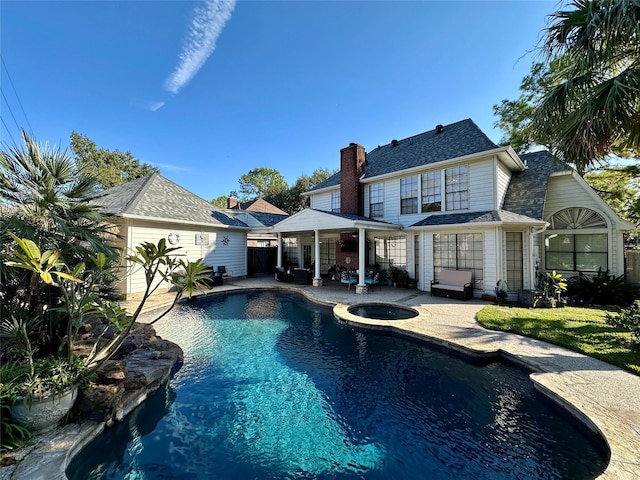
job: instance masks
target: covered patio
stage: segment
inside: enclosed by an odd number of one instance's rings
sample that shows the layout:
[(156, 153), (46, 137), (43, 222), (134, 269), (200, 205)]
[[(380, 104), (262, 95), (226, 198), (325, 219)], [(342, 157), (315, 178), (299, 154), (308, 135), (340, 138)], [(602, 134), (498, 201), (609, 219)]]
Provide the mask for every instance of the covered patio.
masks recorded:
[[(387, 265), (393, 264), (386, 248), (381, 251), (377, 248), (378, 239), (400, 234), (402, 230), (401, 226), (356, 215), (305, 209), (273, 226), (270, 231), (278, 235), (277, 268), (283, 270), (291, 268), (308, 270), (312, 276), (312, 286), (321, 287), (332, 268), (336, 267), (357, 272), (355, 288), (355, 293), (362, 294), (367, 293), (367, 272), (380, 263)], [(406, 268), (406, 248), (404, 252), (404, 262), (401, 266)]]

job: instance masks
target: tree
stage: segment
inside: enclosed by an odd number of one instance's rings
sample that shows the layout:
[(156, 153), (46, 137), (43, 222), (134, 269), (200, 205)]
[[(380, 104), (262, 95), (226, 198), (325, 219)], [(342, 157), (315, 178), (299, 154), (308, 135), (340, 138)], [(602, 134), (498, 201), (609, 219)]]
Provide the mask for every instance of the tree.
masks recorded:
[(238, 182), (240, 186), (240, 191), (243, 201), (252, 200), (256, 198), (263, 198), (269, 195), (273, 195), (287, 190), (288, 186), (283, 176), (277, 170), (264, 167), (258, 167), (241, 176)]
[[(0, 195), (7, 207), (0, 217), (0, 255), (13, 243), (14, 236), (30, 241), (42, 251), (55, 251), (74, 265), (93, 255), (117, 256), (117, 250), (106, 242), (114, 238), (100, 211), (87, 200), (93, 196), (98, 188), (95, 178), (85, 176), (78, 169), (73, 157), (65, 150), (55, 150), (37, 142), (23, 130), (23, 147), (14, 146), (2, 150), (0, 156)], [(57, 309), (44, 310), (43, 306), (51, 300), (52, 290), (45, 285), (34, 286), (36, 276), (30, 271), (14, 272), (1, 261), (0, 266), (0, 283), (8, 301), (13, 301), (19, 306), (18, 310), (35, 322), (41, 321), (40, 342), (56, 346), (53, 340), (59, 333), (59, 340), (64, 337), (56, 330), (60, 325), (60, 315)], [(112, 283), (104, 285), (104, 292), (108, 291)]]
[(98, 148), (96, 144), (86, 136), (72, 131), (71, 138), (71, 147), (78, 165), (84, 173), (97, 179), (101, 189), (107, 189), (153, 173), (159, 173), (159, 169), (146, 163), (141, 164), (130, 152), (112, 151), (105, 149)]
[(551, 24), (547, 29), (542, 49), (548, 62), (563, 56), (563, 68), (557, 74), (552, 88), (547, 92), (535, 111), (531, 127), (534, 136), (552, 139), (556, 154), (565, 160), (573, 162), (579, 173), (584, 174), (588, 167), (605, 163), (609, 155), (640, 155), (640, 3), (636, 0), (572, 0), (572, 10), (557, 11), (551, 15)]
[(533, 62), (529, 75), (523, 78), (520, 85), (520, 97), (516, 100), (503, 99), (500, 104), (493, 105), (493, 112), (498, 118), (494, 125), (505, 132), (500, 141), (501, 145), (511, 145), (517, 153), (524, 153), (530, 150), (534, 145), (542, 145), (552, 152), (553, 148), (549, 139), (531, 132), (530, 125), (537, 105), (551, 87), (553, 80), (560, 68), (560, 60), (554, 60), (548, 65), (541, 62)]
[[(640, 166), (636, 165), (621, 167), (612, 167), (599, 171), (587, 173), (584, 178), (609, 205), (624, 219), (636, 224), (640, 224)], [(640, 237), (640, 229), (636, 228), (635, 230), (626, 235), (626, 243), (639, 245)]]
[(226, 195), (222, 195), (210, 200), (213, 205), (223, 209), (227, 209), (227, 202), (228, 196)]
[(297, 179), (295, 184), (290, 188), (284, 191), (265, 197), (266, 200), (291, 215), (309, 207), (309, 198), (301, 194), (308, 191), (315, 186), (334, 174), (327, 169), (321, 168), (314, 171), (311, 176), (303, 174)]
[[(38, 143), (23, 130), (23, 147), (13, 146), (2, 150), (0, 156), (0, 198), (7, 207), (7, 212), (0, 216), (0, 245), (9, 242), (8, 232), (33, 240), (43, 250), (59, 250), (68, 258), (80, 258), (96, 252), (113, 253), (104, 249), (104, 237), (109, 235), (102, 213), (86, 201), (98, 191), (97, 181), (79, 171), (73, 158), (66, 150), (54, 149)], [(76, 241), (70, 242), (70, 237)]]

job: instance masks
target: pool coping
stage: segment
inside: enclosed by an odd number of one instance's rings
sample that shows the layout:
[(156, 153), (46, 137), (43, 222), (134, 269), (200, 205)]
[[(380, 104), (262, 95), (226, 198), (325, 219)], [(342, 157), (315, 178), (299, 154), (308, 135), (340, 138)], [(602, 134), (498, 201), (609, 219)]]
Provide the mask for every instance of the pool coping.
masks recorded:
[[(236, 284), (231, 287), (202, 293), (199, 297), (245, 291), (264, 290), (295, 291), (310, 301), (330, 307), (344, 315), (340, 320), (352, 326), (406, 337), (434, 344), (464, 355), (479, 358), (500, 357), (531, 370), (530, 377), (536, 389), (592, 430), (601, 436), (610, 452), (609, 462), (605, 470), (597, 478), (604, 480), (636, 480), (640, 475), (640, 430), (636, 430), (615, 413), (583, 395), (576, 387), (589, 382), (574, 372), (557, 372), (546, 367), (543, 362), (531, 361), (513, 350), (507, 340), (500, 347), (500, 341), (485, 342), (481, 337), (488, 334), (503, 339), (515, 337), (521, 340), (525, 338), (514, 334), (492, 331), (484, 328), (477, 323), (474, 316), (471, 326), (460, 327), (464, 334), (460, 336), (448, 335), (446, 329), (424, 328), (434, 323), (433, 314), (428, 305), (415, 305), (402, 301), (382, 303), (395, 303), (400, 306), (409, 306), (419, 312), (419, 316), (405, 320), (383, 320), (365, 319), (349, 313), (346, 308), (358, 303), (341, 304), (335, 301), (322, 298), (309, 288), (277, 284), (258, 284), (246, 286)], [(16, 480), (24, 478), (50, 480), (67, 480), (65, 472), (71, 460), (106, 428), (104, 422), (86, 421), (80, 424), (70, 424), (37, 437), (36, 443), (25, 448), (15, 468), (7, 467), (0, 468), (0, 480)], [(153, 394), (154, 389), (136, 398), (124, 411), (125, 416)], [(635, 376), (607, 364), (611, 370), (625, 374), (631, 377)], [(148, 308), (146, 312), (167, 305), (160, 302)], [(552, 345), (536, 340), (531, 342), (544, 348)], [(570, 352), (574, 355), (597, 361), (587, 356)], [(631, 413), (640, 415), (640, 409), (634, 409)], [(365, 303), (375, 303), (363, 298), (359, 298)], [(169, 380), (168, 376), (158, 387), (162, 386)], [(464, 305), (470, 302), (462, 302), (455, 305)], [(560, 346), (553, 349), (566, 350)]]

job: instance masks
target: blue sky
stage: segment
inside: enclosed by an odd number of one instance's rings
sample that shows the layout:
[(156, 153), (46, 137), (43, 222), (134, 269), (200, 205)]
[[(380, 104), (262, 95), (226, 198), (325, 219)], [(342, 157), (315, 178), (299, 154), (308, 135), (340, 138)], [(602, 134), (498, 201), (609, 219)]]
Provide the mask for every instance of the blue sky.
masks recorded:
[(316, 168), (338, 169), (340, 149), (354, 141), (365, 146), (365, 150), (470, 117), (497, 143), (502, 135), (494, 126), (492, 106), (505, 98), (516, 99), (521, 79), (528, 73), (549, 14), (560, 8), (557, 1), (217, 1), (4, 1), (0, 2), (1, 110), (0, 140), (5, 144), (20, 140), (18, 126), (31, 130), (39, 141), (67, 148), (72, 130), (87, 136), (103, 148), (131, 152), (138, 160), (158, 166), (164, 176), (208, 200), (238, 189), (238, 178), (255, 167), (278, 169), (291, 186), (302, 173), (311, 174)]

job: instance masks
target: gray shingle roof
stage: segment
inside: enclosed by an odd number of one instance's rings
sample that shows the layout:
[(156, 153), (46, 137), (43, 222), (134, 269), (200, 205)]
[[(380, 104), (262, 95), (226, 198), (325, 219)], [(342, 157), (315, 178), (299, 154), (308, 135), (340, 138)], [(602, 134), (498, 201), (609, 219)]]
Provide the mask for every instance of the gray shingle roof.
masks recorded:
[(498, 148), (479, 128), (471, 119), (467, 119), (445, 126), (441, 134), (433, 130), (398, 141), (394, 147), (394, 142), (379, 147), (366, 154), (365, 177), (369, 178), (398, 171), (451, 159)]
[(494, 210), (492, 211), (468, 212), (451, 214), (435, 215), (431, 215), (424, 219), (410, 226), (412, 227), (435, 226), (461, 224), (488, 223), (493, 222), (520, 223), (538, 223), (539, 220), (526, 216), (503, 210)]
[(183, 221), (222, 226), (248, 227), (247, 225), (222, 211), (207, 201), (203, 199), (156, 173), (107, 190), (91, 201), (113, 216), (129, 216), (133, 215), (156, 219)]
[(311, 190), (312, 191), (321, 189), (340, 185), (340, 173), (338, 170), (338, 172), (334, 174), (328, 178), (314, 186)]
[[(379, 146), (366, 154), (365, 178), (370, 178), (411, 168), (443, 161), (498, 148), (479, 128), (471, 119), (467, 119), (444, 126), (442, 132), (438, 134), (435, 129), (382, 146)], [(339, 172), (315, 186), (311, 191), (339, 185), (341, 180)]]
[(547, 150), (520, 155), (521, 159), (527, 164), (527, 170), (513, 173), (503, 204), (503, 209), (522, 215), (538, 219), (542, 219), (549, 177), (551, 173), (562, 171), (571, 170), (570, 166), (554, 157)]
[(277, 214), (260, 212), (250, 211), (244, 211), (253, 217), (263, 225), (266, 226), (272, 226), (289, 217), (287, 215)]

